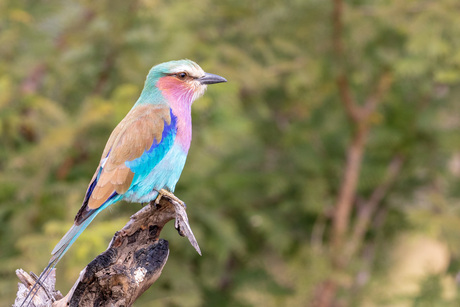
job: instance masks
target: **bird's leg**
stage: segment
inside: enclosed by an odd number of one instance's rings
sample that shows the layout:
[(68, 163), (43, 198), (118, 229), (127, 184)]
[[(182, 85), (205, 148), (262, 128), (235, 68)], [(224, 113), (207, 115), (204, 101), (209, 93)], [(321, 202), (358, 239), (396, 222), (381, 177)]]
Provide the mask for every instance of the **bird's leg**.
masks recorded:
[(162, 197), (165, 197), (179, 204), (185, 209), (187, 208), (186, 204), (172, 193), (170, 191), (163, 189), (162, 189), (158, 191), (158, 195), (155, 201), (155, 205), (158, 205)]

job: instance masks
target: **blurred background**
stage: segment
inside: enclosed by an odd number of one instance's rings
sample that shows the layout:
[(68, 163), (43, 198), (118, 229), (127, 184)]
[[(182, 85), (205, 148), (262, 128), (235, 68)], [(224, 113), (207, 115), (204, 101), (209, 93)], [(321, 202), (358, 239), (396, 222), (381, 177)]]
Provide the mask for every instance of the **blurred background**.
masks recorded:
[[(230, 82), (214, 86), (193, 107), (193, 145), (175, 194), (187, 203), (190, 222), (204, 255), (200, 257), (185, 239), (178, 236), (171, 222), (161, 235), (170, 242), (170, 255), (160, 280), (137, 301), (135, 306), (460, 306), (457, 274), (460, 270), (460, 6), (458, 0), (418, 1), (315, 0), (261, 1), (226, 0), (166, 1), (162, 0), (112, 1), (47, 1), (0, 0), (0, 306), (12, 304), (17, 288), (16, 268), (40, 273), (49, 260), (50, 251), (71, 225), (109, 134), (136, 101), (148, 71), (155, 64), (174, 59), (189, 58), (200, 64), (205, 71), (225, 76)], [(87, 263), (104, 250), (113, 236), (142, 205), (120, 203), (99, 215), (57, 266), (57, 288), (65, 294)]]

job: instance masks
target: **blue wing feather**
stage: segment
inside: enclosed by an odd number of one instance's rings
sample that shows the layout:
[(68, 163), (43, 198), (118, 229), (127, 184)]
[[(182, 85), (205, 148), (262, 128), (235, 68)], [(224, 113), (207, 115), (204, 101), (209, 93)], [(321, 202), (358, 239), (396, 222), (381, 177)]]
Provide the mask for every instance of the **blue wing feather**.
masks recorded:
[(164, 128), (162, 134), (162, 138), (159, 144), (155, 138), (151, 147), (146, 151), (138, 158), (131, 161), (126, 161), (125, 163), (135, 174), (135, 179), (133, 180), (133, 184), (136, 180), (136, 177), (144, 177), (163, 159), (166, 154), (171, 148), (174, 142), (177, 130), (177, 117), (173, 114), (171, 109), (170, 114), (171, 122), (168, 124), (165, 122)]

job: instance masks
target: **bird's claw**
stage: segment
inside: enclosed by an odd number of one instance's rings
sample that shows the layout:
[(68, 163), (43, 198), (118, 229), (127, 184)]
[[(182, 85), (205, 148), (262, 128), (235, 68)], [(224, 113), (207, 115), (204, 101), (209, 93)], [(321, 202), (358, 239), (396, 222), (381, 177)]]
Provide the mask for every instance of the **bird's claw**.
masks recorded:
[(154, 202), (155, 206), (159, 205), (161, 198), (165, 197), (175, 202), (176, 202), (186, 209), (187, 208), (186, 204), (172, 193), (164, 189), (162, 189), (158, 191), (158, 195)]

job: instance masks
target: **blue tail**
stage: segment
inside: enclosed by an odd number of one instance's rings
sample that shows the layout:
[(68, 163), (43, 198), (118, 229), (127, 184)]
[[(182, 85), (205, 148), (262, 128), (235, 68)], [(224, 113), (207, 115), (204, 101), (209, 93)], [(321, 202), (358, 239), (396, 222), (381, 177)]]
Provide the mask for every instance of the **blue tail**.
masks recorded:
[(82, 224), (78, 225), (74, 224), (63, 237), (55, 247), (52, 252), (52, 257), (50, 262), (56, 261), (57, 263), (67, 251), (70, 247), (92, 221), (100, 210), (94, 210), (92, 213)]
[[(92, 210), (91, 214), (87, 216), (85, 220), (79, 225), (74, 224), (55, 247), (52, 252), (52, 256), (47, 266), (41, 274), (31, 289), (22, 303), (21, 306), (28, 306), (32, 301), (38, 290), (37, 284), (38, 285), (45, 280), (46, 280), (49, 275), (51, 271), (57, 264), (70, 247), (96, 216), (96, 215), (106, 207), (106, 205), (101, 207), (96, 210)], [(30, 296), (30, 300), (27, 304), (27, 302)]]
[[(38, 290), (37, 286), (41, 284), (42, 281), (46, 280), (52, 270), (80, 235), (88, 226), (100, 211), (104, 210), (105, 208), (119, 200), (121, 196), (114, 192), (105, 202), (102, 206), (96, 209), (91, 209), (87, 207), (88, 200), (94, 187), (97, 182), (97, 179), (91, 183), (82, 206), (76, 216), (74, 224), (55, 247), (52, 252), (52, 256), (47, 266), (38, 278), (22, 303), (21, 306), (29, 306), (36, 294)], [(30, 296), (30, 300), (27, 304), (27, 302)]]

